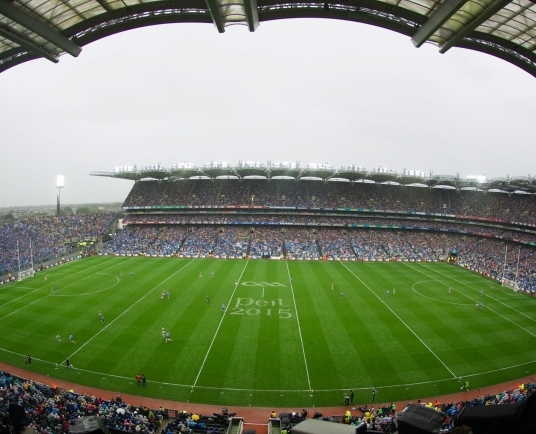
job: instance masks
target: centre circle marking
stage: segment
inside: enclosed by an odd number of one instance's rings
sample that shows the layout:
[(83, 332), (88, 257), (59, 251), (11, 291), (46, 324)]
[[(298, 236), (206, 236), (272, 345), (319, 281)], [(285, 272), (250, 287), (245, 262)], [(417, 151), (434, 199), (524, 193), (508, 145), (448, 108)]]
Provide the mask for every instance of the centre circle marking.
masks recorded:
[[(412, 290), (416, 293), (421, 296), (435, 301), (444, 303), (449, 304), (464, 306), (469, 306), (473, 304), (471, 303), (472, 304), (466, 303), (459, 303), (440, 299), (433, 297), (428, 296), (421, 293), (415, 289), (416, 285), (427, 282), (433, 282), (440, 285), (445, 285), (441, 283), (431, 279), (429, 280), (425, 280), (417, 282), (412, 285)], [(449, 288), (446, 286), (445, 284), (446, 288)]]

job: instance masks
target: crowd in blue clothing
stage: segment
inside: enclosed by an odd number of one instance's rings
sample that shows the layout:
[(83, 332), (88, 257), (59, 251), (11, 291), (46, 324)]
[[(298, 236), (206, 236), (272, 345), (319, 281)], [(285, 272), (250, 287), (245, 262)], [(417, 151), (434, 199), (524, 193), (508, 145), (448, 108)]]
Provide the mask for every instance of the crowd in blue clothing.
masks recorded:
[(221, 228), (217, 236), (217, 241), (214, 249), (212, 253), (214, 256), (222, 258), (228, 257), (237, 258), (245, 257), (246, 255), (249, 242), (249, 231), (247, 228), (239, 227), (226, 227)]
[[(482, 236), (470, 236), (448, 232), (436, 231), (398, 230), (382, 228), (328, 228), (273, 227), (191, 226), (172, 226), (130, 225), (108, 245), (102, 253), (107, 254), (182, 256), (186, 257), (261, 258), (266, 255), (279, 258), (303, 260), (404, 261), (447, 261), (452, 251), (458, 252), (457, 263), (499, 281), (503, 278), (517, 282), (518, 287), (526, 291), (536, 292), (536, 276), (535, 272), (536, 250), (533, 246)], [(165, 237), (167, 249), (154, 249), (164, 244), (160, 237)]]
[(124, 230), (120, 231), (113, 241), (105, 246), (103, 253), (108, 254), (150, 255), (165, 256), (173, 255), (180, 247), (187, 234), (185, 229), (181, 227), (143, 227), (129, 226)]
[(32, 261), (36, 270), (39, 263), (67, 254), (71, 249), (76, 248), (78, 243), (85, 242), (93, 242), (99, 239), (107, 232), (110, 224), (116, 215), (112, 213), (97, 213), (93, 214), (71, 215), (61, 217), (43, 216), (23, 219), (12, 223), (8, 223), (0, 226), (0, 269), (0, 273), (10, 272), (14, 274), (19, 268), (19, 259), (21, 269), (30, 268)]
[(282, 241), (282, 234), (280, 228), (262, 228), (258, 233), (254, 227), (251, 231), (251, 239), (249, 256), (254, 259), (258, 259), (267, 256), (279, 258), (283, 256)]

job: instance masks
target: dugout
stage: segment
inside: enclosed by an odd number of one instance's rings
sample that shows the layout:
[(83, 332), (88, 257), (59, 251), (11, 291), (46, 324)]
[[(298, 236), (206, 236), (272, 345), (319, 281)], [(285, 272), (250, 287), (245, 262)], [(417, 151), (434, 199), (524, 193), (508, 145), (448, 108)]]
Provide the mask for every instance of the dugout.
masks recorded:
[(355, 434), (357, 426), (352, 425), (348, 425), (340, 423), (325, 421), (317, 419), (306, 419), (292, 427), (292, 434), (324, 434), (328, 433), (333, 434)]
[(457, 264), (458, 260), (459, 253), (458, 250), (454, 249), (452, 249), (449, 253), (449, 258), (448, 256), (447, 262), (450, 264)]

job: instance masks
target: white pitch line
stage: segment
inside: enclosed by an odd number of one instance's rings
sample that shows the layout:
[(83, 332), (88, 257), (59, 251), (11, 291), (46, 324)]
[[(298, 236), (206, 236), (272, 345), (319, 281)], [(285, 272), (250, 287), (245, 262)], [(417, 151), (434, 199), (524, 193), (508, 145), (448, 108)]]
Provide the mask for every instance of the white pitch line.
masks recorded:
[[(255, 389), (233, 388), (227, 388), (208, 386), (195, 386), (199, 389), (212, 390), (216, 391), (220, 390), (227, 391), (269, 393), (277, 392), (280, 393), (310, 393), (310, 390), (292, 389)], [(447, 378), (410, 383), (394, 384), (380, 385), (376, 384), (376, 386), (382, 389), (402, 387), (407, 387), (431, 384), (442, 382), (452, 381), (454, 379), (449, 377)], [(463, 378), (474, 377), (481, 375), (504, 371), (535, 363), (534, 360), (522, 363), (492, 370), (463, 375)], [(75, 370), (91, 374), (107, 377), (121, 379), (131, 382), (133, 377), (117, 375), (80, 368), (72, 368)], [(169, 386), (191, 388), (190, 384), (173, 383), (151, 380), (151, 384), (155, 384)], [(315, 392), (331, 392), (346, 391), (349, 389), (315, 389)], [(0, 348), (0, 350), (26, 359), (26, 354), (17, 353), (6, 349)], [(38, 361), (43, 363), (57, 366), (57, 363), (33, 357), (33, 361)], [(364, 387), (354, 387), (354, 390), (370, 390), (372, 386), (366, 386)]]
[[(496, 298), (493, 297), (486, 293), (483, 294), (483, 295), (495, 301), (497, 301), (501, 304), (513, 310), (519, 314), (524, 316), (532, 321), (536, 321), (536, 319), (533, 318), (507, 304), (500, 301), (500, 299)], [(419, 264), (425, 268), (429, 269), (434, 272), (440, 274), (457, 282), (465, 286), (467, 286), (475, 291), (479, 290), (472, 287), (465, 283), (459, 281), (439, 271), (431, 269), (423, 264)], [(516, 296), (520, 294), (517, 294), (513, 296), (516, 298), (520, 298)]]
[(380, 297), (362, 280), (351, 270), (341, 261), (339, 262), (358, 280), (390, 311), (421, 343), (452, 375), (455, 379), (457, 376), (439, 357), (401, 318), (386, 304), (384, 300)]
[(152, 289), (139, 299), (128, 308), (111, 321), (93, 336), (89, 339), (83, 344), (73, 353), (66, 358), (71, 358), (78, 352), (101, 333), (104, 331), (116, 321), (149, 295), (156, 289), (173, 277), (193, 262), (193, 258), (192, 260), (179, 269), (168, 277), (162, 281)]
[(312, 390), (309, 371), (305, 352), (303, 340), (300, 323), (297, 308), (297, 306), (293, 289), (293, 281), (291, 277), (289, 268), (287, 259), (285, 262), (289, 279), (291, 291), (292, 296), (295, 310), (295, 312), (298, 328), (300, 340), (305, 367), (308, 384), (309, 390)]
[[(29, 289), (33, 289), (33, 291), (29, 292), (26, 293), (22, 295), (3, 304), (2, 307), (6, 306), (11, 303), (18, 300), (23, 297), (28, 296), (32, 294), (37, 291), (48, 288), (48, 283), (47, 285), (34, 289), (29, 287), (21, 286), (16, 286), (16, 288)], [(77, 274), (82, 272), (82, 271), (86, 272), (88, 270), (97, 266), (97, 265), (93, 266), (88, 268), (89, 269), (82, 270), (76, 273), (72, 274), (71, 275), (71, 276), (75, 276)], [(23, 306), (23, 308), (32, 304), (34, 303), (30, 303), (30, 304)], [(0, 317), (0, 321), (1, 320), (6, 317)], [(5, 315), (7, 316), (11, 315), (11, 312), (9, 315)], [(42, 298), (38, 300), (38, 301), (42, 299), (43, 297)], [(22, 309), (22, 308), (18, 310), (18, 311)], [(49, 295), (51, 294), (46, 294)]]
[[(16, 301), (19, 300), (19, 299), (32, 294), (35, 292), (40, 290), (44, 288), (39, 287), (41, 288), (38, 288), (26, 293), (3, 304), (2, 307), (6, 306), (11, 303)], [(34, 288), (19, 287), (18, 288), (28, 289), (32, 289)]]
[[(193, 387), (196, 387), (197, 383), (205, 364), (212, 347), (218, 334), (220, 328), (227, 313), (227, 308), (223, 313), (222, 317), (219, 323), (212, 340), (206, 353), (198, 373), (193, 384)], [(237, 289), (240, 281), (241, 280), (247, 266), (250, 260), (247, 260), (245, 265), (236, 283), (227, 305), (229, 307), (232, 300)]]
[(117, 276), (111, 274), (99, 272), (95, 273), (97, 274), (106, 275), (106, 276), (110, 276), (116, 280), (116, 282), (112, 285), (103, 289), (97, 290), (90, 292), (75, 294), (60, 294), (52, 293), (49, 295), (56, 297), (76, 297), (88, 295), (93, 295), (111, 289), (119, 284), (120, 280)]
[[(535, 334), (511, 320), (506, 317), (495, 310), (490, 308), (487, 305), (485, 308), (490, 311), (519, 328), (526, 332), (536, 338), (536, 334)], [(417, 269), (407, 264), (403, 264), (411, 269), (420, 273), (442, 284), (446, 284), (424, 272)], [(467, 298), (475, 302), (479, 299), (473, 299), (469, 296), (460, 291), (456, 291)], [(453, 280), (458, 283), (458, 280), (443, 274), (439, 272), (437, 273), (444, 276), (449, 279)], [(512, 308), (511, 309), (513, 310), (521, 314), (522, 313)], [(510, 307), (504, 303), (500, 302), (502, 304), (508, 307)], [(429, 267), (423, 266), (424, 268), (429, 269)], [(463, 284), (467, 287), (468, 285)], [(476, 291), (478, 290), (471, 288)], [(494, 300), (496, 299), (491, 298)], [(431, 270), (434, 271), (436, 270)]]
[[(12, 285), (11, 287), (9, 286), (4, 286), (3, 289), (14, 287), (16, 289), (37, 290), (36, 289), (35, 287), (31, 287), (19, 285), (14, 286)], [(42, 289), (40, 288), (42, 287), (38, 288), (37, 289)]]
[(463, 306), (470, 306), (470, 304), (464, 303), (459, 303), (446, 301), (435, 298), (422, 294), (415, 289), (415, 286), (421, 283), (432, 282), (437, 282), (436, 280), (432, 279), (428, 280), (425, 280), (417, 282), (412, 285), (412, 290), (417, 294), (422, 297), (427, 298), (436, 302), (444, 303), (449, 304)]
[[(40, 301), (49, 296), (53, 295), (55, 293), (47, 293), (46, 295), (38, 299), (33, 302), (29, 303), (18, 309), (9, 313), (7, 315), (0, 317), (0, 321), (36, 303)], [(89, 275), (84, 278), (70, 284), (63, 288), (64, 289), (79, 282), (92, 276)], [(103, 264), (98, 264), (96, 265), (83, 270), (85, 272), (90, 269)], [(107, 270), (114, 267), (114, 265), (111, 266), (103, 269)], [(72, 274), (72, 276), (74, 276), (79, 273), (83, 271), (81, 270), (82, 271)], [(47, 289), (44, 287), (42, 287), (38, 289)], [(4, 306), (8, 304), (9, 302), (4, 304)], [(61, 292), (61, 289), (57, 290)], [(30, 293), (26, 294), (29, 295)], [(31, 291), (34, 292), (36, 291)]]

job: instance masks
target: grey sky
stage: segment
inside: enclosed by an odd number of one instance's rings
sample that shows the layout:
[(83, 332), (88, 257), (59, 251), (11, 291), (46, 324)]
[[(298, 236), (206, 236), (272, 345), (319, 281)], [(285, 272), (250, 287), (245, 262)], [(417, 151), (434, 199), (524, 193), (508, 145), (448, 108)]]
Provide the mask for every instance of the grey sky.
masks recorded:
[(163, 163), (164, 167), (186, 161), (201, 165), (210, 161), (298, 161), (303, 164), (328, 162), (336, 167), (355, 163), (370, 170), (381, 165), (401, 172), (403, 168), (445, 174), (501, 176), (535, 174), (536, 148), (531, 144), (536, 101), (536, 80), (525, 72), (501, 60), (480, 53), (454, 48), (442, 56), (432, 44), (416, 50), (408, 37), (362, 24), (327, 20), (303, 19), (263, 22), (254, 34), (241, 26), (227, 28), (222, 35), (211, 25), (191, 24), (161, 25), (126, 32), (86, 45), (78, 59), (65, 55), (56, 65), (44, 60), (31, 61), (0, 74), (0, 116), (2, 128), (3, 169), (0, 174), (1, 191), (0, 206), (52, 204), (56, 199), (55, 179), (58, 174), (65, 175), (62, 203), (79, 203), (123, 201), (132, 185), (130, 181), (88, 176), (91, 171), (112, 171), (115, 166)]

